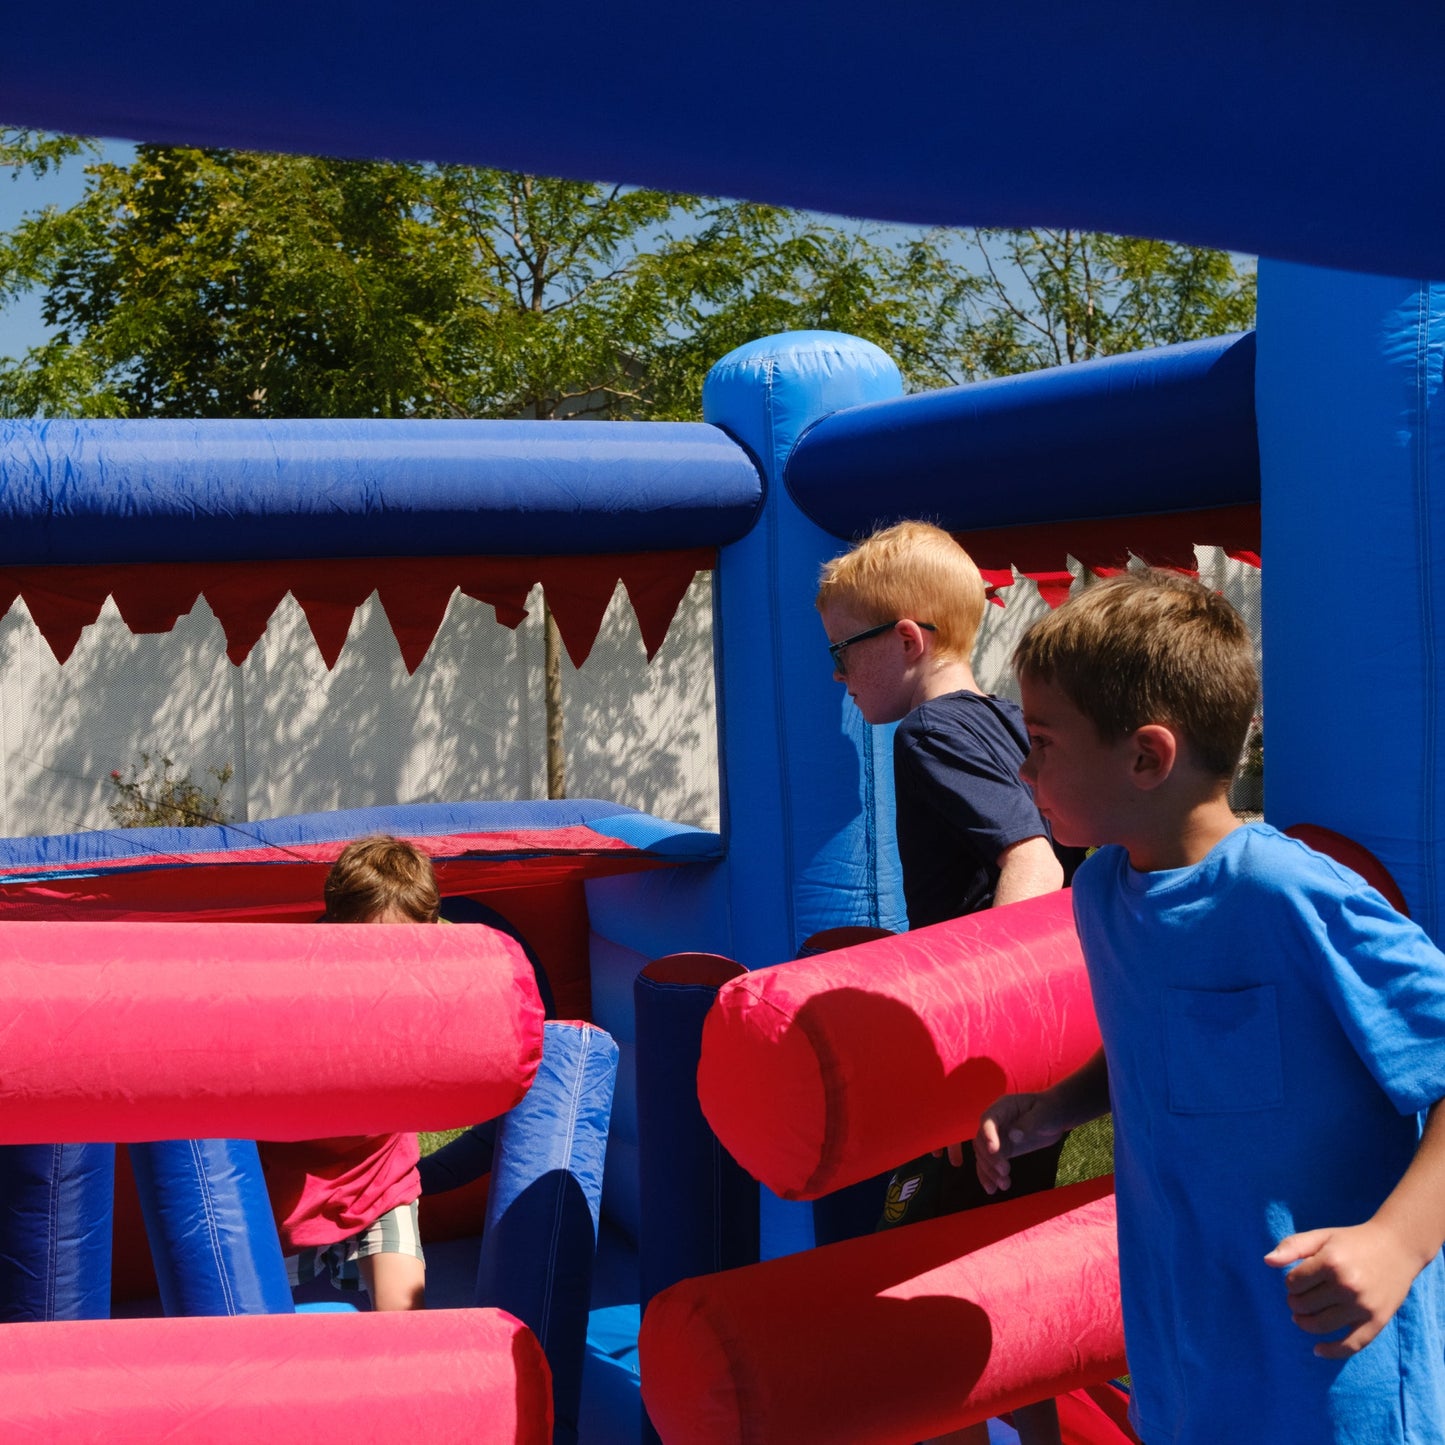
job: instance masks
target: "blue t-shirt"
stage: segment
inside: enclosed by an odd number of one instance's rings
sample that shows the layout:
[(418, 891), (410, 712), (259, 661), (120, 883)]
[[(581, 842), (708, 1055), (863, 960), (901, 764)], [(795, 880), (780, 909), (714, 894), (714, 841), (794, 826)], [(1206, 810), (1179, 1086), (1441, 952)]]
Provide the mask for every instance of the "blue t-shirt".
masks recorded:
[(1438, 1445), (1445, 1439), (1444, 1294), (1438, 1257), (1422, 1274), (1382, 1335), (1347, 1362), (1321, 1361), (1289, 1315), (1282, 1272), (1264, 1265), (1263, 1256), (1291, 1232), (1366, 1222), (1401, 1178), (1418, 1145), (1423, 1111), (1445, 1095), (1445, 955), (1356, 875), (1266, 825), (1232, 831), (1198, 866), (1138, 874), (1121, 847), (1104, 847), (1081, 867), (1074, 881), (1074, 905), (1108, 1062), (1114, 1124), (1121, 1281), (1135, 1425), (1146, 1445), (1394, 1445)]
[(925, 702), (900, 721), (893, 737), (896, 829), (909, 927), (915, 929), (990, 908), (999, 877), (998, 858), (1010, 846), (1048, 833), (1019, 770), (1029, 746), (1019, 706), (1008, 700), (960, 690)]

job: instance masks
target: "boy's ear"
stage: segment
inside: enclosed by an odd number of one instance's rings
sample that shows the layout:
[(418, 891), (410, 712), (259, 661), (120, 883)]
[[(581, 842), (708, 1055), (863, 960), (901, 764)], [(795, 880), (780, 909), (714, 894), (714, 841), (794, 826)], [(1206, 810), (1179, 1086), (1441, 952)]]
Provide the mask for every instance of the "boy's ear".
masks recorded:
[(1147, 724), (1137, 729), (1131, 736), (1131, 780), (1140, 791), (1151, 791), (1166, 781), (1173, 772), (1179, 756), (1179, 741), (1171, 729), (1161, 724)]
[(895, 629), (903, 641), (905, 649), (905, 658), (910, 661), (914, 661), (922, 657), (932, 645), (932, 634), (919, 627), (917, 623), (909, 619), (902, 619), (895, 625)]

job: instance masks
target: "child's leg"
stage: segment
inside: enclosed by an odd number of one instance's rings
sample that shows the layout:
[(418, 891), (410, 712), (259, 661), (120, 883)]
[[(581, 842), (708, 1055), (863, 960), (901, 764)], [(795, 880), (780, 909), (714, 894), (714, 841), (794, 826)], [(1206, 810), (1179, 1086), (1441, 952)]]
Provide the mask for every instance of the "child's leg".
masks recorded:
[(376, 1311), (424, 1309), (425, 1262), (418, 1231), (418, 1204), (413, 1202), (393, 1208), (356, 1237), (356, 1265), (361, 1281)]
[(424, 1304), (425, 1266), (423, 1260), (412, 1256), (397, 1254), (377, 1254), (360, 1258), (357, 1263), (362, 1282), (376, 1311), (424, 1309)]

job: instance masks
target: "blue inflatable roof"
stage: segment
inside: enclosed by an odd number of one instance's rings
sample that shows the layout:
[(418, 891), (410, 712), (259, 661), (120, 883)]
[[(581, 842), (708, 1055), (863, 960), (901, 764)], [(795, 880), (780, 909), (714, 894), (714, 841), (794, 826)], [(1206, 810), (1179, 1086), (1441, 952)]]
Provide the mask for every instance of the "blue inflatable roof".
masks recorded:
[(853, 407), (824, 418), (802, 436), (786, 462), (785, 481), (798, 506), (815, 522), (840, 538), (853, 538), (896, 519), (927, 517), (954, 531), (1235, 506), (1259, 501), (1260, 475), (1254, 404), (1255, 337), (1252, 331)]
[(1445, 47), (1445, 8), (1431, 0), (1382, 4), (1223, 0), (994, 0), (965, 4), (745, 0), (693, 7), (629, 0), (606, 9), (570, 0), (549, 7), (542, 28), (530, 8), (445, 0), (403, 9), (385, 0), (338, 6), (258, 0), (241, 10), (180, 0), (126, 6), (83, 0), (62, 10), (18, 5), (7, 14), (0, 83), (8, 123), (142, 140), (470, 163), (727, 195), (901, 221), (993, 225), (1053, 224), (1185, 240), (1332, 266), (1416, 276), (1445, 274), (1438, 198), (1445, 189), (1445, 148), (1439, 144), (1438, 70)]
[(99, 872), (145, 859), (147, 866), (182, 866), (223, 859), (228, 854), (274, 853), (278, 861), (288, 861), (288, 850), (384, 833), (413, 838), (505, 834), (521, 839), (536, 835), (536, 845), (519, 844), (518, 854), (547, 850), (567, 830), (589, 830), (660, 860), (681, 862), (721, 856), (719, 835), (683, 824), (668, 822), (618, 803), (584, 799), (535, 801), (404, 804), (288, 816), (251, 822), (190, 827), (124, 828), (60, 835), (0, 839), (0, 885), (24, 881), (33, 871), (89, 865)]
[(747, 454), (720, 430), (704, 424), (441, 421), (52, 421), (0, 421), (0, 565), (388, 556), (559, 555), (651, 551), (723, 545), (746, 534), (762, 501), (762, 481)]

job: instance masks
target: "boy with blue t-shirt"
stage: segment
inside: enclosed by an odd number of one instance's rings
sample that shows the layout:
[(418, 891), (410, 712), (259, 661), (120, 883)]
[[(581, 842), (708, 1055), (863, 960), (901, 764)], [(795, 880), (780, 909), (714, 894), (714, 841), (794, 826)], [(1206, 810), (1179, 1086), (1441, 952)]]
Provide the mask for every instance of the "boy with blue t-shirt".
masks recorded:
[(1445, 1340), (1440, 1252), (1445, 1235), (1445, 1126), (1435, 1105), (1445, 1094), (1445, 955), (1357, 875), (1264, 824), (1240, 824), (1226, 797), (1258, 695), (1251, 645), (1241, 620), (1221, 597), (1182, 576), (1144, 572), (1096, 585), (1033, 627), (1015, 653), (1031, 747), (1022, 773), (1060, 841), (1101, 845), (1074, 878), (1074, 907), (1104, 1045), (1093, 1061), (1045, 1093), (1004, 1096), (984, 1114), (974, 1145), (980, 1181), (990, 1193), (1010, 1187), (1011, 1160), (1113, 1107), (1122, 1299), (1135, 1428), (1146, 1445), (1383, 1445), (1437, 1445), (1445, 1436)]

